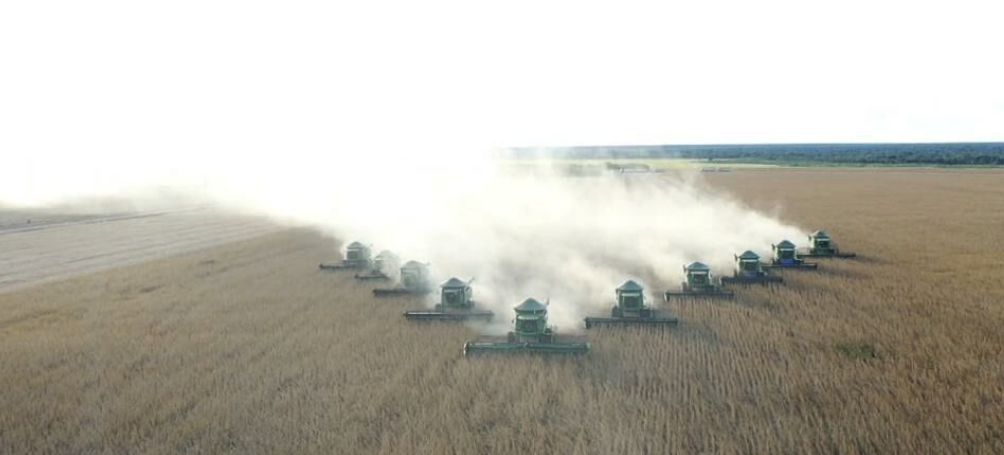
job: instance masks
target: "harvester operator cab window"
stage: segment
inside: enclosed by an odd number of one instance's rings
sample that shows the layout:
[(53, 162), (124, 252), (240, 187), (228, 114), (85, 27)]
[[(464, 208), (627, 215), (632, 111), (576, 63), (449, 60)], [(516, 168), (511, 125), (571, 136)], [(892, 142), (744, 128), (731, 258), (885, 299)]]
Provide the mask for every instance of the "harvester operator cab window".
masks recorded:
[(784, 259), (792, 259), (794, 256), (794, 250), (786, 249), (780, 249), (779, 248), (778, 253), (779, 258)]
[(537, 331), (537, 325), (538, 321), (535, 319), (521, 319), (517, 321), (519, 326), (519, 331), (529, 333)]
[(830, 247), (829, 244), (829, 240), (816, 240), (815, 244), (817, 248), (822, 249), (827, 249)]
[(744, 271), (749, 272), (753, 272), (757, 270), (757, 261), (749, 260), (741, 260), (740, 263), (740, 268)]
[(641, 293), (626, 293), (621, 295), (621, 303), (623, 307), (628, 308), (636, 308), (640, 307), (641, 301)]
[(696, 272), (691, 275), (693, 284), (702, 285), (708, 283), (708, 274), (701, 272)]
[(451, 305), (455, 305), (460, 303), (461, 301), (460, 291), (455, 289), (448, 290), (443, 290), (443, 298), (444, 302)]
[(359, 251), (357, 250), (348, 250), (347, 253), (347, 259), (351, 260), (355, 260), (359, 259)]

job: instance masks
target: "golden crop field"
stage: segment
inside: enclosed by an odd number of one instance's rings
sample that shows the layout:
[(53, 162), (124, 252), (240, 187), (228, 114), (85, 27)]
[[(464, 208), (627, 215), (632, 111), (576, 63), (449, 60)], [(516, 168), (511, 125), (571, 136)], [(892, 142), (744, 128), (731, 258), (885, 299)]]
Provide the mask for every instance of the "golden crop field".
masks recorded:
[(589, 330), (592, 352), (577, 358), (499, 357), (463, 358), (461, 344), (477, 335), (464, 325), (409, 323), (400, 314), (420, 304), (416, 298), (373, 300), (370, 283), (355, 282), (349, 273), (324, 273), (316, 263), (331, 259), (336, 243), (311, 231), (299, 229), (0, 294), (0, 454), (479, 454), (1004, 454), (1004, 254), (1004, 172), (906, 169), (745, 170), (705, 176), (705, 184), (807, 229), (826, 227), (843, 249), (859, 253), (856, 260), (820, 259), (820, 272), (785, 271), (786, 286), (741, 289), (735, 301), (691, 301), (670, 306), (683, 322), (672, 328), (609, 327)]

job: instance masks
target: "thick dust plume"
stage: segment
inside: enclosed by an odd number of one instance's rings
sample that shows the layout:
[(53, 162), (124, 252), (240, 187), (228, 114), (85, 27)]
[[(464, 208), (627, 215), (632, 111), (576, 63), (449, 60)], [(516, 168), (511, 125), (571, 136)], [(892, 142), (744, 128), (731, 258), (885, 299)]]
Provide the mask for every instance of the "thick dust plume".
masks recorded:
[[(643, 281), (657, 307), (662, 289), (680, 284), (683, 264), (698, 260), (707, 263), (718, 273), (730, 273), (734, 254), (750, 249), (767, 256), (771, 244), (786, 238), (798, 243), (805, 235), (798, 229), (719, 194), (710, 193), (695, 182), (699, 172), (649, 173), (637, 174), (598, 172), (576, 177), (540, 161), (529, 163), (494, 159), (490, 154), (467, 153), (425, 158), (424, 164), (412, 161), (401, 166), (379, 165), (394, 162), (388, 157), (361, 159), (324, 180), (258, 193), (259, 201), (245, 200), (246, 207), (316, 226), (346, 243), (355, 240), (372, 245), (375, 251), (389, 249), (403, 257), (429, 263), (437, 283), (452, 276), (474, 280), (476, 302), (495, 311), (503, 325), (512, 313), (511, 308), (527, 297), (551, 301), (551, 320), (566, 330), (578, 327), (583, 316), (608, 312), (614, 300), (614, 288), (629, 278)], [(254, 198), (255, 191), (246, 187), (241, 195)]]

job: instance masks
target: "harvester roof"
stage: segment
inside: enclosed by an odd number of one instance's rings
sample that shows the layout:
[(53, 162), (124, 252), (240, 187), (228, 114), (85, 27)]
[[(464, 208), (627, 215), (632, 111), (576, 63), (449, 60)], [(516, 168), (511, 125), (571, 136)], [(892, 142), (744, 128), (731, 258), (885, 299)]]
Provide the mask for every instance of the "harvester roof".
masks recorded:
[(535, 312), (546, 311), (547, 306), (532, 298), (528, 298), (514, 309), (518, 312)]
[(738, 259), (743, 260), (759, 260), (760, 256), (755, 253), (749, 250), (745, 251), (745, 252), (738, 256)]
[(378, 259), (390, 259), (398, 257), (392, 252), (388, 250), (383, 250), (375, 257)]
[(633, 280), (628, 280), (615, 290), (622, 292), (639, 292), (644, 290), (644, 288)]
[(686, 266), (686, 271), (691, 272), (697, 272), (710, 271), (710, 267), (700, 262), (694, 262)]
[(795, 245), (791, 242), (787, 240), (783, 240), (775, 246), (779, 249), (794, 249)]
[(827, 239), (830, 237), (829, 236), (825, 231), (821, 230), (816, 230), (818, 231), (813, 232), (810, 236), (817, 239)]
[(366, 246), (357, 241), (354, 241), (347, 246), (347, 249), (362, 249), (366, 248)]
[(467, 283), (455, 277), (452, 277), (440, 285), (443, 288), (463, 288), (467, 286)]
[(426, 265), (417, 261), (412, 260), (405, 263), (402, 267), (402, 268), (413, 269), (419, 269), (426, 268)]

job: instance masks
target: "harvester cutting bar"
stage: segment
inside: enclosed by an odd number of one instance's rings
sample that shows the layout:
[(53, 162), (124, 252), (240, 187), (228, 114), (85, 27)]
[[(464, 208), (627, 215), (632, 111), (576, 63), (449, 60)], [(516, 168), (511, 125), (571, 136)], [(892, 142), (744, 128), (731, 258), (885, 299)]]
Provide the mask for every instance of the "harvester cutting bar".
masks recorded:
[(344, 261), (339, 263), (320, 263), (319, 268), (323, 270), (337, 270), (358, 269), (364, 267), (364, 264), (355, 263), (351, 262)]
[(765, 269), (784, 269), (807, 270), (815, 270), (818, 268), (818, 264), (814, 263), (794, 263), (790, 264), (778, 263), (773, 263), (771, 264), (765, 264), (761, 266)]
[(391, 278), (387, 275), (378, 271), (370, 271), (359, 274), (355, 274), (355, 278), (361, 280), (387, 280)]
[(814, 258), (856, 258), (856, 253), (851, 252), (851, 253), (836, 252), (834, 253), (818, 253), (807, 252), (799, 254), (801, 257)]
[(406, 295), (426, 295), (432, 292), (430, 289), (396, 287), (398, 288), (381, 288), (373, 289), (373, 295), (377, 297), (388, 297)]
[(647, 318), (633, 317), (612, 318), (594, 317), (587, 317), (585, 320), (585, 327), (588, 329), (595, 325), (675, 325), (679, 323), (679, 319), (674, 317), (651, 317)]
[(552, 354), (584, 354), (588, 352), (590, 347), (588, 342), (551, 342), (547, 343), (541, 342), (466, 342), (464, 346), (464, 356), (481, 353), (529, 353)]
[(720, 298), (733, 299), (735, 295), (732, 291), (668, 291), (664, 293), (664, 300), (668, 301), (674, 298)]
[(726, 277), (722, 277), (721, 281), (723, 285), (734, 284), (739, 284), (743, 285), (748, 284), (762, 284), (783, 283), (783, 277), (765, 275), (757, 276), (741, 276)]
[(476, 320), (483, 320), (488, 321), (493, 318), (493, 313), (489, 311), (451, 312), (433, 311), (408, 311), (404, 313), (404, 317), (410, 320), (434, 320), (453, 321)]

